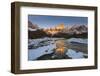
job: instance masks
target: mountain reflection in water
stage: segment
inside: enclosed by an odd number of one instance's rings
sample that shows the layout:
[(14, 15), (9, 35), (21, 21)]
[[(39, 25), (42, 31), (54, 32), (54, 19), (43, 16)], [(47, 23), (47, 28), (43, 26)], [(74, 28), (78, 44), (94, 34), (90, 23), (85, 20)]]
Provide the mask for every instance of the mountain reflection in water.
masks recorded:
[[(59, 58), (63, 58), (65, 56), (65, 52), (68, 50), (67, 46), (65, 46), (64, 40), (59, 40), (55, 41), (55, 43), (56, 47), (54, 51), (55, 52), (55, 56)], [(67, 45), (67, 44), (66, 43), (66, 45)]]
[(79, 43), (75, 42), (72, 42), (67, 39), (61, 38), (45, 38), (41, 39), (34, 39), (30, 41), (30, 45), (28, 45), (28, 49), (29, 47), (28, 52), (28, 60), (47, 60), (62, 59), (75, 59), (82, 58), (86, 58), (88, 57), (87, 53), (88, 54), (87, 48), (87, 44), (81, 43), (77, 42)]

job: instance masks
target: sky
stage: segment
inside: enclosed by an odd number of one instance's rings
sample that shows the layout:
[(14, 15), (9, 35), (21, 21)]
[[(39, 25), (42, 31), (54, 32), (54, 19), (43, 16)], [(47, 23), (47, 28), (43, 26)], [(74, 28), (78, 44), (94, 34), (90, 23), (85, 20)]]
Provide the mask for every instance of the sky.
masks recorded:
[(87, 25), (88, 23), (88, 18), (86, 17), (81, 17), (67, 16), (51, 16), (47, 15), (49, 16), (43, 15), (28, 15), (28, 20), (32, 22), (33, 24), (37, 24), (40, 28), (43, 28), (54, 27), (60, 24), (64, 24), (66, 26), (70, 26), (78, 24), (81, 25)]

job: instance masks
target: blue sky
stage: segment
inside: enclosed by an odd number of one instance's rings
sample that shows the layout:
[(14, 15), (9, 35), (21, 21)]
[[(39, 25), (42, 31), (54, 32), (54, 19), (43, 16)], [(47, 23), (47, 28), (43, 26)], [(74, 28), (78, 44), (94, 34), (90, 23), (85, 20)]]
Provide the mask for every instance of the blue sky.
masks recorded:
[(87, 25), (88, 23), (88, 18), (86, 17), (81, 17), (67, 16), (52, 16), (38, 15), (28, 15), (28, 20), (32, 22), (34, 24), (40, 25), (38, 26), (42, 28), (54, 27), (62, 23), (66, 26), (74, 25), (77, 24), (84, 25), (82, 24)]

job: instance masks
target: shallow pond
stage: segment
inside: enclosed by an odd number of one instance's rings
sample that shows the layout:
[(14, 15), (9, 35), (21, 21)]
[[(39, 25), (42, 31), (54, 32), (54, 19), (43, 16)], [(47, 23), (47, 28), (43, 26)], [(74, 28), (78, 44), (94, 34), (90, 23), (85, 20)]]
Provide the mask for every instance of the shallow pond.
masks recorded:
[(87, 39), (75, 38), (68, 39), (60, 38), (42, 38), (38, 39), (33, 39), (29, 40), (28, 49), (28, 60), (47, 60), (62, 59), (72, 59), (87, 58), (88, 56), (88, 52), (87, 47), (88, 49), (87, 43)]

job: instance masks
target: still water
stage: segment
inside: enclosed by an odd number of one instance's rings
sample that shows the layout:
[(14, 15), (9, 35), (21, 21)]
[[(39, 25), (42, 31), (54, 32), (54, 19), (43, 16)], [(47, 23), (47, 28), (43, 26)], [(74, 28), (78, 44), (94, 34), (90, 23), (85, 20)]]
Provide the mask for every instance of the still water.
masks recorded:
[(30, 40), (28, 47), (28, 60), (47, 60), (62, 59), (72, 59), (87, 58), (88, 56), (87, 43), (87, 39), (80, 39), (76, 38), (72, 39), (56, 38), (43, 38), (39, 39), (36, 39)]

